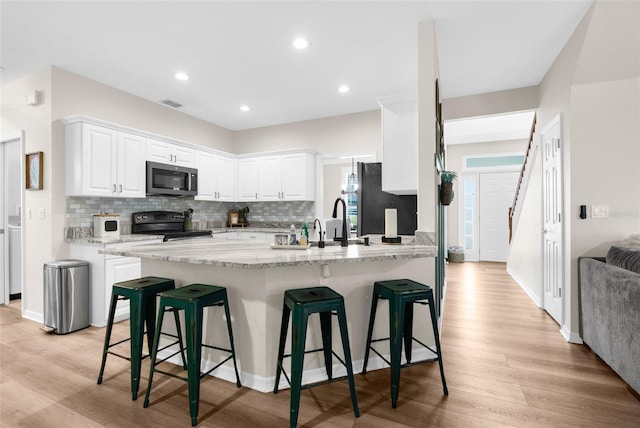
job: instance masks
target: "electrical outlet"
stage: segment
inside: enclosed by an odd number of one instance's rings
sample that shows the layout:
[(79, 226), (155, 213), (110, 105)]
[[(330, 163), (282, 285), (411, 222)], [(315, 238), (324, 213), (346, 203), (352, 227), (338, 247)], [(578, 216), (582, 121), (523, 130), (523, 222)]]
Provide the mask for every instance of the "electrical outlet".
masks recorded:
[(604, 219), (609, 218), (609, 206), (603, 205), (599, 205), (597, 206), (595, 205), (591, 207), (591, 217), (595, 219)]
[(46, 208), (39, 208), (38, 211), (38, 216), (40, 220), (44, 220), (46, 218), (45, 209)]

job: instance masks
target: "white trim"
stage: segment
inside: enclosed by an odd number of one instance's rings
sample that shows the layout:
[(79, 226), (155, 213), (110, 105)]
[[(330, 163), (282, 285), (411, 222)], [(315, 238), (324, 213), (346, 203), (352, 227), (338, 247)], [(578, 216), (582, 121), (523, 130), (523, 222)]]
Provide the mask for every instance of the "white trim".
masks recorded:
[[(25, 309), (22, 314), (23, 318), (29, 319), (29, 320), (40, 323), (40, 324), (44, 324), (44, 317), (42, 313), (39, 313), (31, 310), (27, 310)], [(23, 294), (23, 298), (24, 300), (24, 296)]]
[(583, 344), (583, 341), (579, 334), (575, 332), (571, 332), (568, 326), (564, 325), (563, 325), (559, 331), (562, 336), (564, 337), (567, 342), (577, 344)]
[(536, 296), (531, 287), (530, 287), (511, 269), (507, 266), (507, 272), (522, 289), (537, 306), (542, 310), (542, 302), (541, 297)]
[[(275, 380), (275, 376), (262, 376), (246, 373), (241, 370), (240, 360), (237, 360), (239, 366), (238, 369), (242, 386), (265, 393), (273, 392)], [(227, 381), (234, 383), (236, 382), (235, 372), (231, 362), (229, 361), (208, 375)], [(322, 367), (311, 369), (305, 369), (303, 373), (303, 385), (326, 380), (326, 369)], [(425, 360), (433, 360), (432, 362), (437, 364), (436, 354), (424, 348), (418, 348), (412, 350), (412, 361), (417, 362)], [(371, 352), (367, 366), (367, 372), (389, 367), (381, 358)], [(346, 375), (346, 369), (343, 365), (338, 363), (333, 365), (333, 376), (337, 378)], [(353, 374), (356, 375), (362, 372), (363, 364), (364, 360), (353, 361)], [(215, 366), (218, 362), (207, 360), (203, 360), (202, 371), (205, 372)], [(161, 359), (175, 352), (172, 347), (158, 353), (157, 358)], [(182, 365), (181, 356), (175, 355), (166, 361), (179, 366)], [(279, 384), (279, 390), (289, 389), (289, 386), (283, 374)], [(385, 355), (386, 360), (390, 359), (390, 355)]]

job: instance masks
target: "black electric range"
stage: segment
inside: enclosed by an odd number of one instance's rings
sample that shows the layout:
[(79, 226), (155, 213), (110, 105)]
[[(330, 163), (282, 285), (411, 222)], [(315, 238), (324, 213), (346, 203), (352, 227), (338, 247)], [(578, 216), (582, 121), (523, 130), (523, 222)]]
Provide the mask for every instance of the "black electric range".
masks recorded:
[(185, 217), (182, 212), (160, 211), (149, 211), (145, 212), (132, 213), (132, 234), (141, 234), (164, 235), (163, 241), (178, 239), (184, 239), (202, 236), (212, 236), (212, 230), (185, 230)]

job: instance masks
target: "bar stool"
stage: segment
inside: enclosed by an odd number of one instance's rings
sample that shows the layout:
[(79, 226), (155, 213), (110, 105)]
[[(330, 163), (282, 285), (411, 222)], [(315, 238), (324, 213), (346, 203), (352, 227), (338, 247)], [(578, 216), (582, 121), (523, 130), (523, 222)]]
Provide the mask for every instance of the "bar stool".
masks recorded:
[[(365, 375), (370, 349), (391, 366), (391, 390), (392, 408), (396, 408), (398, 397), (401, 367), (412, 365), (433, 360), (428, 360), (411, 363), (412, 347), (412, 340), (417, 342), (424, 347), (436, 354), (439, 365), (444, 394), (448, 395), (443, 366), (432, 288), (408, 279), (396, 280), (374, 282), (374, 287), (364, 360), (363, 373)], [(413, 326), (413, 303), (429, 306), (431, 320), (435, 341), (436, 351), (428, 346), (412, 336)], [(378, 299), (389, 299), (389, 319), (390, 337), (372, 340), (372, 336)], [(390, 340), (390, 349), (391, 363), (371, 346), (372, 342), (376, 342)], [(401, 365), (402, 343), (404, 339), (406, 363)]]
[[(291, 388), (290, 413), (290, 427), (295, 428), (297, 424), (301, 390), (343, 379), (346, 377), (333, 378), (332, 367), (332, 354), (347, 368), (347, 376), (354, 413), (356, 417), (360, 416), (357, 400), (354, 381), (344, 302), (344, 297), (327, 287), (308, 288), (289, 290), (285, 291), (279, 345), (274, 394), (278, 392), (280, 376), (283, 372)], [(323, 351), (328, 380), (305, 385), (301, 385), (304, 359), (304, 354)], [(305, 351), (305, 345), (308, 317), (314, 313), (319, 313), (321, 328), (323, 348)], [(345, 361), (332, 351), (331, 315), (337, 315), (339, 324)], [(291, 332), (291, 354), (284, 354), (289, 318), (292, 311), (293, 317)], [(291, 357), (291, 380), (283, 368), (282, 363), (284, 357)]]
[[(131, 361), (131, 382), (132, 400), (136, 400), (139, 386), (142, 359), (148, 357), (151, 353), (155, 327), (156, 297), (158, 293), (176, 288), (174, 280), (165, 278), (150, 276), (127, 281), (119, 282), (113, 285), (100, 371), (97, 383), (102, 383), (107, 356), (109, 354)], [(130, 300), (130, 337), (112, 344), (110, 342), (116, 307), (119, 300)], [(108, 349), (130, 340), (130, 356), (128, 357), (109, 350)], [(146, 330), (149, 354), (142, 357), (143, 339), (146, 324)], [(165, 334), (178, 340), (166, 346), (170, 346), (183, 342), (179, 329), (177, 335)], [(174, 312), (176, 323), (179, 323), (178, 315)], [(186, 367), (184, 352), (181, 358)]]
[[(200, 380), (205, 376), (232, 358), (238, 387), (242, 387), (237, 369), (231, 321), (226, 288), (217, 286), (201, 284), (192, 284), (186, 286), (160, 293), (160, 310), (158, 314), (157, 327), (153, 343), (153, 349), (151, 355), (151, 366), (149, 378), (144, 404), (145, 408), (149, 406), (149, 399), (154, 371), (162, 373), (188, 382), (188, 392), (192, 425), (196, 426), (199, 402)], [(158, 343), (162, 325), (164, 310), (167, 306), (179, 310), (184, 310), (187, 359), (187, 378), (157, 369), (156, 366), (167, 359), (156, 362)], [(204, 307), (223, 306), (225, 313), (230, 345), (230, 349), (202, 343), (202, 324)], [(205, 373), (201, 373), (200, 368), (202, 347), (228, 352), (230, 355)]]

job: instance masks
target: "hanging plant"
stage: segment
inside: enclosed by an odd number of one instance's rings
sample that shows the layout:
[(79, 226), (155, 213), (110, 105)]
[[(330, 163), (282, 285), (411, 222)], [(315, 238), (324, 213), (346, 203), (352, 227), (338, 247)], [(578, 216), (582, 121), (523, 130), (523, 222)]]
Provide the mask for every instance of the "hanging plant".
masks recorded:
[(457, 173), (453, 171), (442, 171), (440, 175), (441, 180), (440, 195), (440, 200), (442, 205), (448, 206), (452, 202), (454, 195), (453, 186), (453, 182), (457, 177)]

